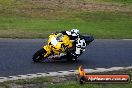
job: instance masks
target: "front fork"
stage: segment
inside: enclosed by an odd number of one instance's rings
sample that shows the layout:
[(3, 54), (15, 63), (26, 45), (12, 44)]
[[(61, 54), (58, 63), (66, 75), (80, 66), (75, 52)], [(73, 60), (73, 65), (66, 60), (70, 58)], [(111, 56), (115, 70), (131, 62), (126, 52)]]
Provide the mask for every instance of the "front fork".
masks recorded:
[(47, 51), (46, 52), (44, 55), (44, 59), (45, 58), (51, 55), (51, 51), (52, 51), (50, 47), (47, 45), (42, 48)]

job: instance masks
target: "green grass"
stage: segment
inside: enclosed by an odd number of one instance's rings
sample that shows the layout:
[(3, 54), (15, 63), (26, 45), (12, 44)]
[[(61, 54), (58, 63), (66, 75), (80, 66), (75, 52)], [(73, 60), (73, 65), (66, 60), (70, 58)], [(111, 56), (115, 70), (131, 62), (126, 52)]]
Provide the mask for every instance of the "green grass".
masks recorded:
[(103, 0), (101, 1), (111, 2), (115, 2), (127, 4), (132, 4), (132, 0)]
[[(82, 34), (88, 34), (92, 35), (96, 38), (114, 38), (118, 39), (123, 38), (132, 38), (132, 11), (124, 11), (126, 10), (120, 11), (101, 11), (95, 10), (97, 11), (90, 10), (92, 11), (82, 10), (85, 8), (72, 7), (72, 5), (78, 6), (80, 5), (76, 3), (86, 3), (85, 1), (91, 2), (90, 1), (94, 2), (99, 1), (100, 5), (102, 2), (111, 2), (115, 3), (116, 2), (120, 2), (131, 3), (131, 0), (82, 0), (79, 2), (78, 0), (74, 0), (69, 3), (66, 2), (59, 4), (60, 2), (59, 1), (49, 2), (49, 4), (45, 4), (48, 2), (43, 2), (41, 3), (37, 2), (35, 3), (31, 1), (25, 0), (0, 0), (0, 38), (41, 38), (48, 37), (49, 34), (56, 31), (65, 30), (69, 30), (73, 28), (78, 28)], [(96, 2), (92, 4), (96, 6)], [(57, 6), (54, 4), (53, 3), (57, 3)], [(120, 5), (116, 7), (118, 7), (121, 5), (119, 4)], [(127, 7), (127, 5), (124, 6)], [(132, 8), (132, 7), (128, 7), (131, 8)]]
[[(51, 81), (53, 79), (49, 77), (36, 77), (31, 79), (15, 80), (13, 81), (8, 81), (1, 83), (0, 84), (0, 88), (12, 88), (13, 84), (17, 85), (17, 86), (21, 85), (25, 85), (36, 84), (36, 87), (41, 84), (46, 83), (47, 86)], [(16, 88), (17, 88), (17, 87), (16, 86)], [(27, 86), (27, 88), (28, 88), (28, 87)], [(35, 88), (35, 87), (34, 86), (34, 88)]]
[(63, 84), (65, 83), (61, 84), (50, 85), (49, 88), (131, 88), (132, 87), (132, 83), (124, 84), (87, 84), (81, 85), (76, 82), (66, 82), (68, 83)]
[[(71, 18), (65, 19), (52, 19), (48, 20), (41, 18), (31, 18), (12, 16), (0, 16), (0, 37), (4, 37), (23, 38), (25, 37), (30, 38), (39, 38), (46, 37), (52, 32), (63, 30), (69, 30), (73, 28), (77, 28), (81, 30), (79, 31), (86, 34), (90, 34), (92, 35), (96, 38), (132, 38), (132, 17), (131, 13), (126, 14), (122, 13), (103, 12), (84, 12), (76, 14)], [(23, 33), (26, 35), (24, 36), (23, 36), (19, 33)], [(16, 32), (19, 34), (14, 34), (12, 33)]]
[[(47, 85), (46, 84), (47, 88), (131, 88), (132, 87), (132, 83), (124, 84), (82, 84), (84, 85), (79, 84), (75, 81), (71, 81), (71, 82), (62, 83), (54, 84), (48, 84)], [(0, 84), (0, 88), (12, 88), (8, 85), (3, 83), (4, 84)], [(37, 84), (38, 86), (33, 87), (36, 88), (36, 87), (39, 88), (45, 88), (45, 85), (41, 86), (39, 86), (43, 84)]]
[(97, 3), (102, 2), (115, 3), (126, 4), (127, 5), (131, 5), (132, 4), (132, 0), (84, 0), (87, 2), (99, 2)]

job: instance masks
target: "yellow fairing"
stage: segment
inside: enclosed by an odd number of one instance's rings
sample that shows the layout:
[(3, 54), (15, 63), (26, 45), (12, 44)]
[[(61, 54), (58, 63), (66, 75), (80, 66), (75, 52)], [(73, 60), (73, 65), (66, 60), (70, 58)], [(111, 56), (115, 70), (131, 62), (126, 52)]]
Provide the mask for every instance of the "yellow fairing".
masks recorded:
[(63, 39), (62, 37), (64, 45), (68, 47), (69, 48), (71, 48), (73, 46), (72, 43), (67, 35), (64, 35)]
[[(50, 35), (48, 41), (48, 45), (44, 46), (44, 48), (47, 52), (48, 53), (44, 56), (48, 56), (52, 51), (56, 54), (60, 54), (58, 53), (63, 52), (65, 51), (63, 47), (62, 49), (62, 45), (67, 46), (67, 48), (71, 48), (73, 46), (72, 43), (67, 35), (63, 35), (59, 33), (60, 34), (55, 35), (57, 34), (54, 34)], [(57, 40), (58, 37), (61, 41)]]

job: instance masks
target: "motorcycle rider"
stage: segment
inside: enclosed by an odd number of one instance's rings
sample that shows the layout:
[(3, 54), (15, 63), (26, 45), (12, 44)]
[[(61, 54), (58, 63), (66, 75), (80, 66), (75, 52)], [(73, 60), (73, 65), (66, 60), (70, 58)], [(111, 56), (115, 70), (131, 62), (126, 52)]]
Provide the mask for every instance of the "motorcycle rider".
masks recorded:
[(85, 51), (86, 45), (85, 39), (81, 36), (78, 29), (73, 29), (70, 31), (64, 31), (60, 32), (64, 35), (65, 35), (69, 36), (70, 40), (70, 41), (74, 42), (75, 40), (75, 52), (73, 52), (71, 53), (73, 57), (72, 56), (72, 60), (75, 60)]
[[(86, 46), (90, 44), (94, 39), (92, 36), (88, 35), (84, 36), (84, 35), (81, 36), (78, 29), (73, 29), (70, 31), (65, 31), (54, 33), (51, 34), (48, 39), (47, 43), (48, 44), (44, 46), (40, 49), (34, 54), (32, 59), (33, 59), (34, 62), (41, 62), (43, 60), (53, 58), (58, 59), (56, 58), (60, 59), (63, 58), (61, 59), (66, 58), (68, 60), (72, 60), (76, 61), (76, 60), (83, 52), (84, 51), (85, 51)], [(58, 56), (57, 58), (55, 57)]]

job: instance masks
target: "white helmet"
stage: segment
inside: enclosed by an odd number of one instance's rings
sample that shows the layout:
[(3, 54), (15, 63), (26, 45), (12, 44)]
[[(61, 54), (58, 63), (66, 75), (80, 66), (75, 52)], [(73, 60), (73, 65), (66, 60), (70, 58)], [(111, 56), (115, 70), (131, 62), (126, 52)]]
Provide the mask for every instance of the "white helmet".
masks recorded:
[(72, 29), (71, 32), (72, 34), (76, 34), (77, 37), (79, 34), (79, 30), (77, 29)]

